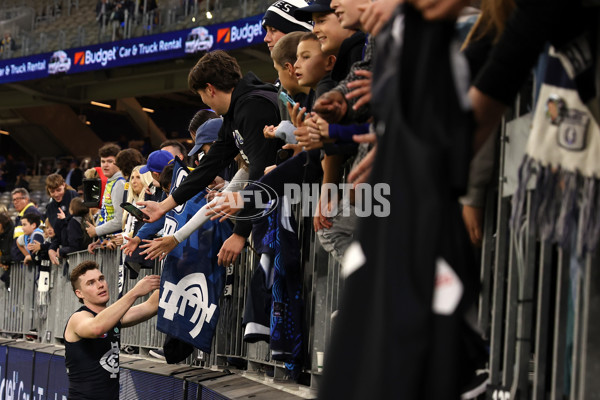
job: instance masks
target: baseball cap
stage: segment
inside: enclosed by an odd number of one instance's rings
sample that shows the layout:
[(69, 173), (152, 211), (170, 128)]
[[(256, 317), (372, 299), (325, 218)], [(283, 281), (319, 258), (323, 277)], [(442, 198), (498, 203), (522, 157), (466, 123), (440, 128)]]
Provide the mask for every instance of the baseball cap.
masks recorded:
[(166, 166), (173, 162), (174, 156), (170, 152), (163, 150), (158, 150), (153, 152), (149, 155), (147, 160), (147, 164), (140, 168), (140, 174), (143, 174), (149, 171), (161, 173), (165, 166)]
[(218, 133), (224, 121), (220, 118), (213, 118), (206, 121), (201, 125), (200, 125), (196, 131), (195, 141), (195, 145), (188, 155), (193, 155), (201, 150), (202, 145), (216, 141), (218, 137)]
[(314, 0), (309, 6), (296, 9), (294, 12), (294, 16), (297, 20), (304, 21), (312, 21), (312, 13), (331, 13), (335, 11), (330, 6), (330, 0)]
[(262, 21), (262, 27), (266, 30), (265, 26), (270, 26), (286, 34), (291, 32), (300, 31), (312, 31), (312, 25), (308, 24), (307, 22), (299, 21), (294, 17), (294, 12), (296, 9), (304, 7), (308, 5), (304, 0), (278, 0), (271, 5), (266, 11)]

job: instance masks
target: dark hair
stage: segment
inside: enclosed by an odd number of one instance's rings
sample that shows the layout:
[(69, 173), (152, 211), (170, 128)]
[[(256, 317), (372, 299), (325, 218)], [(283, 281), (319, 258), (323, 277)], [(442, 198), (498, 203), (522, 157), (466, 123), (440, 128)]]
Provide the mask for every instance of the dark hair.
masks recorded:
[(168, 193), (168, 189), (169, 189), (171, 184), (174, 166), (173, 164), (170, 164), (166, 166), (160, 174), (158, 181), (160, 185), (164, 192)]
[[(70, 275), (70, 280), (74, 294), (78, 287), (78, 281), (80, 276), (91, 270), (100, 269), (97, 263), (93, 261), (84, 261), (77, 265), (72, 271)], [(83, 303), (83, 301), (80, 297), (78, 302)]]
[(85, 205), (83, 199), (79, 197), (76, 197), (71, 200), (69, 207), (70, 207), (72, 211), (72, 215), (75, 216), (83, 217), (85, 215), (89, 212), (89, 208)]
[(159, 149), (163, 149), (165, 147), (170, 146), (177, 147), (180, 151), (184, 158), (184, 160), (187, 156), (187, 150), (185, 146), (179, 141), (175, 140), (169, 140), (162, 142)]
[(232, 91), (235, 87), (242, 77), (241, 70), (235, 58), (229, 55), (225, 52), (221, 50), (217, 50), (205, 54), (190, 71), (188, 78), (188, 87), (195, 93), (201, 89), (205, 89), (208, 83), (212, 84), (217, 89), (227, 92)]
[(34, 213), (30, 213), (32, 212), (24, 214), (21, 218), (21, 220), (26, 219), (29, 223), (30, 224), (35, 224), (37, 228), (38, 227), (39, 227), (41, 223), (41, 219), (39, 215)]
[(13, 224), (12, 220), (9, 215), (5, 212), (1, 212), (0, 215), (0, 224), (3, 228), (3, 232), (5, 233), (9, 231), (13, 228)]
[(119, 151), (116, 157), (115, 162), (117, 166), (121, 171), (125, 178), (127, 178), (131, 175), (132, 171), (136, 166), (145, 164), (146, 161), (142, 154), (138, 150), (129, 148)]
[(274, 46), (271, 52), (271, 57), (276, 63), (284, 68), (286, 63), (295, 64), (297, 57), (297, 50), (298, 44), (304, 36), (306, 32), (291, 32), (282, 37)]
[(214, 111), (207, 109), (203, 109), (195, 113), (191, 120), (189, 124), (188, 131), (196, 133), (197, 129), (205, 122), (210, 119), (218, 118), (218, 115)]
[(98, 151), (99, 157), (103, 158), (110, 157), (116, 157), (121, 149), (118, 145), (111, 143), (110, 143), (101, 147)]
[(308, 33), (303, 33), (303, 34), (300, 38), (299, 42), (310, 40), (315, 40), (313, 41), (319, 42), (319, 40), (317, 36), (314, 33), (310, 32), (306, 32)]

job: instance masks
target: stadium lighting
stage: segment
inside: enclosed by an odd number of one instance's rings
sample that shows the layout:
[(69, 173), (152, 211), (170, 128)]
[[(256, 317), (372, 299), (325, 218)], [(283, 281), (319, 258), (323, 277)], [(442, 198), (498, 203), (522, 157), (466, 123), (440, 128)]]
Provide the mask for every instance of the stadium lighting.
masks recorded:
[(0, 130), (0, 134), (5, 135), (10, 135), (10, 134), (9, 132), (4, 130)]
[(196, 22), (196, 18), (194, 17), (192, 17), (192, 22)]
[(212, 19), (213, 17), (211, 12), (209, 11), (207, 11), (206, 14), (206, 18), (208, 19)]
[(91, 122), (89, 121), (85, 121), (85, 124), (89, 126), (90, 124), (91, 126)]
[(102, 103), (94, 101), (91, 101), (90, 104), (101, 107), (110, 109), (112, 107), (108, 104)]
[(154, 113), (154, 110), (152, 109), (143, 107), (142, 110), (148, 113)]

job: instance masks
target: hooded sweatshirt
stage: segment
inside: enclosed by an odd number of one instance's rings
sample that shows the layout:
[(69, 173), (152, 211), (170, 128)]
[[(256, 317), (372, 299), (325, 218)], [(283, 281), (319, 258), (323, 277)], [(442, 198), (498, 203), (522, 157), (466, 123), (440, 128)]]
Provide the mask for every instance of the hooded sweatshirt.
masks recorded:
[[(283, 146), (284, 142), (278, 139), (266, 139), (263, 134), (264, 125), (278, 125), (280, 121), (279, 111), (277, 105), (277, 90), (273, 85), (264, 83), (257, 78), (253, 73), (249, 72), (238, 82), (233, 91), (229, 108), (227, 113), (223, 115), (223, 124), (219, 132), (218, 138), (209, 151), (202, 159), (198, 165), (172, 194), (177, 204), (182, 204), (209, 185), (221, 170), (227, 166), (239, 152), (249, 166), (249, 180), (257, 181), (263, 174), (266, 167), (275, 163), (277, 150)], [(238, 221), (233, 232), (247, 238), (253, 226), (247, 221)]]

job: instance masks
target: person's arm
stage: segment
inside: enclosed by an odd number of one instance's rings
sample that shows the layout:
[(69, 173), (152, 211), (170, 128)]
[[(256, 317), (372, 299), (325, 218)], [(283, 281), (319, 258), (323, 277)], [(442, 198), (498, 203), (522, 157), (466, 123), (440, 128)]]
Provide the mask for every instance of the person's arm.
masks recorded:
[(124, 315), (121, 320), (122, 327), (127, 327), (132, 326), (145, 321), (151, 318), (157, 314), (158, 307), (159, 301), (159, 290), (155, 290), (148, 300), (140, 304), (130, 308)]
[(111, 196), (113, 200), (114, 212), (113, 218), (105, 223), (95, 228), (97, 236), (101, 236), (112, 233), (120, 232), (122, 227), (122, 220), (123, 210), (120, 206), (120, 202), (123, 197), (125, 180), (119, 179), (113, 186), (111, 193)]
[(103, 310), (94, 317), (92, 314), (84, 312), (75, 313), (71, 318), (68, 324), (68, 329), (80, 338), (97, 338), (115, 326), (127, 312), (138, 298), (143, 296), (154, 290), (158, 289), (160, 285), (160, 276), (156, 275), (151, 275), (145, 277), (137, 283), (135, 287), (124, 295), (112, 305)]
[[(232, 137), (232, 132), (225, 132), (222, 128), (219, 134), (219, 138), (212, 146), (208, 152), (202, 159), (199, 164), (181, 183), (173, 193), (163, 202), (161, 202), (161, 210), (163, 210), (168, 206), (175, 204), (172, 208), (179, 204), (184, 203), (198, 193), (202, 191), (211, 183), (221, 170), (227, 166), (234, 158), (238, 154), (238, 150)], [(262, 133), (265, 123), (260, 128), (260, 136), (264, 138)]]
[(341, 142), (353, 143), (353, 136), (363, 134), (369, 133), (369, 126), (368, 122), (363, 124), (353, 124), (349, 125), (329, 124), (329, 138), (334, 139)]
[(372, 70), (372, 58), (375, 47), (375, 39), (371, 36), (369, 36), (366, 44), (363, 60), (356, 62), (352, 65), (349, 73), (345, 79), (343, 80), (332, 90), (337, 91), (344, 95), (345, 100), (347, 104), (346, 113), (342, 121), (349, 122), (365, 122), (371, 115), (369, 104), (367, 104), (357, 109), (354, 107), (361, 97), (348, 97), (348, 95), (353, 89), (347, 85), (357, 80), (371, 79), (367, 77)]

